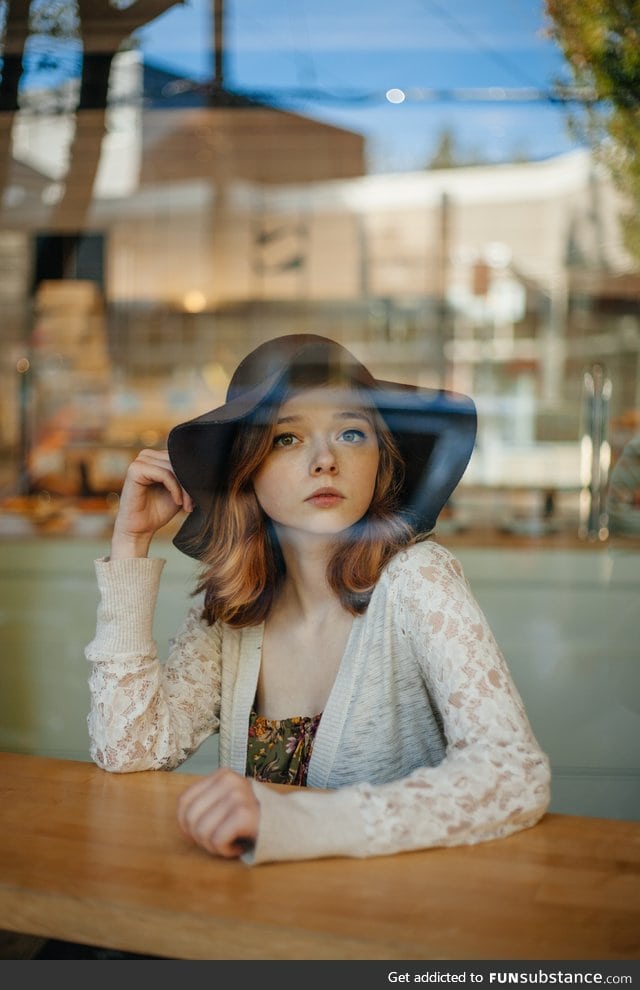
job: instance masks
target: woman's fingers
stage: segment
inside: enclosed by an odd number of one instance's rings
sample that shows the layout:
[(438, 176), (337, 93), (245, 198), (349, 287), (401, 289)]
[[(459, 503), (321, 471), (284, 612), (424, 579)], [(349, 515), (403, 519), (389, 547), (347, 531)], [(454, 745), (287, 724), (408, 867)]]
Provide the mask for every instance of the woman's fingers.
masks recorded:
[(181, 796), (178, 803), (178, 821), (183, 833), (212, 854), (227, 858), (238, 857), (257, 839), (259, 820), (259, 805), (249, 780), (229, 770), (223, 769), (207, 777), (188, 788)]
[[(142, 450), (129, 467), (128, 476), (134, 484), (146, 487), (159, 484), (165, 487), (172, 497), (177, 506), (183, 506), (186, 494), (180, 485), (172, 469), (168, 455), (166, 451)], [(188, 495), (186, 500), (191, 501)]]
[(194, 502), (180, 484), (173, 470), (166, 450), (143, 449), (128, 467), (120, 497), (117, 517), (114, 526), (111, 557), (145, 556), (154, 534), (171, 520), (182, 509), (190, 513), (194, 507)]
[(134, 513), (142, 513), (149, 512), (152, 520), (154, 507), (160, 507), (164, 515), (172, 509), (171, 515), (181, 508), (189, 512), (194, 508), (193, 500), (181, 486), (173, 471), (167, 453), (162, 451), (143, 450), (129, 466), (120, 498), (120, 508), (123, 512)]
[(144, 449), (138, 456), (142, 472), (142, 479), (148, 479), (146, 483), (153, 483), (155, 472), (160, 471), (156, 478), (165, 486), (172, 496), (176, 504), (188, 512), (192, 512), (196, 505), (188, 492), (181, 486), (173, 470), (167, 450)]
[(183, 832), (211, 853), (224, 856), (240, 855), (235, 843), (236, 838), (254, 839), (257, 832), (258, 805), (248, 781), (231, 771), (222, 770), (193, 785), (180, 797), (178, 808), (178, 820)]

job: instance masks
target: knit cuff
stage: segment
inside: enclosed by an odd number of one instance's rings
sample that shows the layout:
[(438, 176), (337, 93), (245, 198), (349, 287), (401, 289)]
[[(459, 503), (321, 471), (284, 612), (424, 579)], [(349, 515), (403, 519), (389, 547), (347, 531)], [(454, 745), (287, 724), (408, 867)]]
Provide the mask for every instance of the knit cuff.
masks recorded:
[(102, 655), (108, 658), (116, 654), (131, 653), (146, 655), (155, 648), (153, 637), (153, 621), (161, 574), (165, 563), (164, 559), (146, 558), (127, 558), (110, 561), (107, 557), (94, 561), (100, 597), (97, 614), (96, 635), (89, 648), (90, 659), (100, 659)]
[(242, 858), (250, 865), (274, 861), (311, 859), (342, 856), (355, 857), (365, 856), (365, 830), (358, 794), (350, 788), (335, 790), (316, 790), (299, 787), (286, 792), (252, 780), (253, 789), (260, 805), (260, 818), (259, 835), (254, 849)]

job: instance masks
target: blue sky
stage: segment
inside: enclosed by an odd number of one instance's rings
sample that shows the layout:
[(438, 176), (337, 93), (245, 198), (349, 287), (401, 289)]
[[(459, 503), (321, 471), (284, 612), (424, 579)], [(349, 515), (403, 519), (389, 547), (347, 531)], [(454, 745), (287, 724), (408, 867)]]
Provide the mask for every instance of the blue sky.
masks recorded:
[[(253, 95), (267, 102), (365, 135), (368, 169), (373, 172), (421, 169), (428, 162), (445, 128), (453, 131), (461, 155), (500, 162), (522, 156), (540, 160), (566, 151), (575, 145), (568, 132), (566, 107), (543, 98), (558, 80), (570, 81), (570, 73), (562, 54), (547, 34), (543, 0), (371, 0), (225, 0), (225, 83), (228, 89)], [(147, 60), (189, 79), (203, 81), (213, 76), (212, 0), (185, 0), (138, 32), (137, 40)], [(58, 43), (50, 60), (51, 38), (31, 39), (31, 55), (24, 85), (53, 84), (55, 80), (79, 72), (82, 54), (79, 42)], [(391, 104), (385, 95), (390, 88), (400, 89), (406, 96), (401, 104)], [(502, 92), (502, 99), (488, 99), (488, 93)]]
[[(544, 6), (537, 0), (379, 0), (232, 0), (225, 0), (225, 83), (229, 89), (256, 94), (283, 107), (365, 134), (371, 171), (422, 169), (444, 128), (454, 129), (458, 148), (496, 162), (520, 153), (539, 160), (571, 149), (564, 107), (544, 101), (479, 100), (476, 93), (463, 98), (460, 90), (502, 88), (513, 95), (514, 91), (547, 92), (558, 78), (569, 80), (569, 71), (556, 44), (545, 35)], [(158, 18), (137, 36), (147, 59), (192, 79), (203, 80), (212, 75), (212, 0), (189, 0)], [(390, 104), (384, 94), (394, 86), (407, 94), (403, 104)], [(435, 99), (433, 89), (458, 95), (456, 100)]]
[[(571, 149), (564, 107), (546, 102), (481, 101), (477, 98), (437, 100), (431, 90), (455, 91), (492, 87), (531, 92), (549, 91), (557, 78), (569, 79), (569, 71), (555, 43), (545, 35), (544, 5), (536, 0), (360, 0), (227, 0), (225, 7), (225, 84), (233, 90), (256, 93), (288, 108), (366, 135), (370, 170), (400, 171), (423, 167), (445, 127), (453, 128), (459, 149), (498, 161), (520, 153), (539, 160)], [(170, 69), (202, 80), (211, 74), (211, 0), (189, 0), (185, 6), (174, 8), (140, 33), (140, 42), (147, 57)], [(401, 105), (390, 104), (384, 95), (391, 86), (402, 89), (407, 97)]]

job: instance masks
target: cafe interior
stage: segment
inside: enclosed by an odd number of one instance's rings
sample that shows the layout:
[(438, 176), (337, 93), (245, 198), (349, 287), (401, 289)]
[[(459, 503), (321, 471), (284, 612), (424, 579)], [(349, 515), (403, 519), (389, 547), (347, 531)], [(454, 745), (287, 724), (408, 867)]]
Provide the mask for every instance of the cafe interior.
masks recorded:
[[(0, 84), (0, 312), (0, 749), (3, 753), (88, 763), (88, 689), (83, 650), (94, 633), (97, 598), (92, 561), (106, 554), (126, 468), (142, 447), (163, 448), (172, 426), (223, 403), (231, 372), (248, 350), (275, 335), (311, 331), (341, 341), (380, 378), (464, 392), (476, 402), (479, 430), (470, 463), (436, 524), (434, 537), (457, 556), (508, 661), (538, 740), (552, 762), (551, 813), (632, 822), (640, 818), (640, 466), (622, 461), (640, 430), (640, 262), (626, 248), (621, 218), (628, 204), (592, 147), (567, 139), (554, 154), (516, 154), (507, 122), (500, 155), (458, 154), (434, 107), (440, 97), (402, 91), (381, 71), (358, 124), (356, 94), (337, 85), (317, 99), (323, 80), (312, 71), (316, 39), (294, 3), (288, 9), (291, 32), (282, 43), (299, 62), (296, 86), (242, 85), (241, 7), (232, 0), (187, 4), (159, 1), (128, 4), (53, 4), (49, 17), (13, 1), (5, 11), (3, 72)], [(172, 546), (178, 520), (160, 533), (153, 552), (167, 559), (153, 632), (163, 652), (185, 609), (195, 580), (194, 562)], [(183, 63), (155, 57), (144, 32), (165, 19)], [(177, 773), (207, 774), (218, 764), (215, 737), (191, 757)], [(403, 163), (387, 149), (418, 126), (428, 151)], [(393, 127), (385, 145), (370, 135), (376, 101)], [(359, 45), (378, 52), (377, 17), (362, 23)], [(472, 96), (457, 94), (461, 110), (473, 113)], [(258, 29), (265, 10), (252, 3)]]

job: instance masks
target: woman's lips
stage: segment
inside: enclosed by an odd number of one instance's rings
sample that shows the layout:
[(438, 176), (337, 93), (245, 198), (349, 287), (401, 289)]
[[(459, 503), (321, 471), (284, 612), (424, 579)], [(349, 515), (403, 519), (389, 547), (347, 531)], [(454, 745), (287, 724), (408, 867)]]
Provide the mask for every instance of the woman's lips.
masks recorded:
[(318, 507), (329, 507), (334, 506), (343, 500), (344, 496), (337, 490), (329, 488), (320, 489), (315, 492), (304, 501), (306, 501)]

